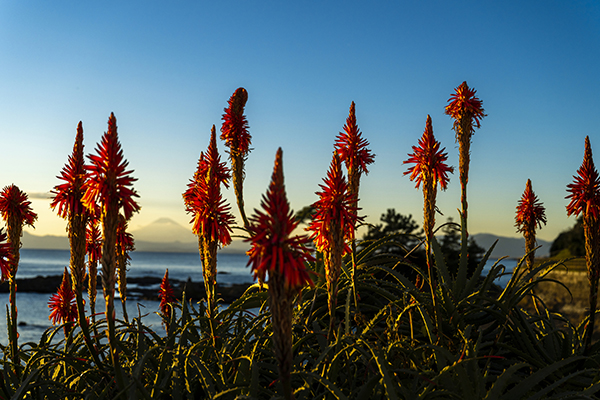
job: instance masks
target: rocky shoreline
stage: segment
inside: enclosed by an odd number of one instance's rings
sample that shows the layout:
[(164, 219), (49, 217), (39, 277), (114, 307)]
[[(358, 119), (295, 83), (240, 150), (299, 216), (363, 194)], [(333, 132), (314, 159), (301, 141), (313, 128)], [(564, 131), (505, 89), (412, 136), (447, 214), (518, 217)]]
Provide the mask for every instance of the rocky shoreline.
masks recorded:
[[(127, 278), (127, 293), (128, 299), (137, 300), (152, 300), (157, 301), (159, 288), (162, 279), (154, 277)], [(62, 275), (54, 276), (38, 276), (34, 278), (17, 278), (17, 292), (55, 293), (62, 280)], [(186, 298), (198, 301), (205, 297), (205, 290), (203, 282), (193, 282), (190, 278), (186, 281), (171, 279), (169, 281), (174, 289), (176, 297), (180, 298), (185, 289), (186, 294)], [(218, 296), (225, 304), (229, 304), (239, 298), (252, 284), (235, 284), (227, 285), (217, 284), (217, 292)], [(9, 293), (9, 288), (8, 282), (3, 282), (0, 286), (0, 293)], [(101, 291), (101, 278), (99, 275), (98, 280), (99, 285), (98, 290)]]

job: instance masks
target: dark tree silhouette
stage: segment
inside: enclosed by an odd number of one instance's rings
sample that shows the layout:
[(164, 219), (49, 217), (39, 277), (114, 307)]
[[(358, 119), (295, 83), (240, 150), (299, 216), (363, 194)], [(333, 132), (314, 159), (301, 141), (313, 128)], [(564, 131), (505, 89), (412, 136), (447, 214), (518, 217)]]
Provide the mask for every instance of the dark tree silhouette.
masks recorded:
[(557, 256), (564, 257), (578, 257), (585, 256), (585, 243), (582, 217), (580, 217), (572, 228), (559, 234), (551, 246), (550, 251), (550, 256), (553, 257)]

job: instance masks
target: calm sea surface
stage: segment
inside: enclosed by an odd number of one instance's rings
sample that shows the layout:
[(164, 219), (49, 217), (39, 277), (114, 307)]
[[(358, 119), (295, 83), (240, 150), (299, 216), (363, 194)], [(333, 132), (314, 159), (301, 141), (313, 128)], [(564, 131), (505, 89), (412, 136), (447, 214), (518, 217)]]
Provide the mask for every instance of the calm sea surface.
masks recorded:
[[(142, 252), (135, 251), (130, 254), (132, 259), (128, 272), (128, 277), (164, 277), (165, 269), (169, 268), (169, 279), (185, 280), (189, 278), (193, 281), (198, 282), (202, 281), (202, 270), (198, 253), (176, 253)], [(25, 325), (19, 326), (19, 344), (31, 341), (37, 342), (43, 333), (51, 324), (48, 318), (49, 312), (47, 304), (51, 294), (17, 292), (18, 322)], [(61, 275), (69, 262), (70, 254), (68, 250), (47, 250), (21, 249), (19, 267), (17, 278), (30, 278), (41, 276)], [(218, 282), (228, 284), (253, 282), (250, 268), (246, 266), (248, 258), (245, 254), (218, 254)], [(154, 313), (158, 311), (159, 301), (131, 300), (128, 304), (128, 313), (130, 318), (137, 317), (139, 303), (142, 315), (147, 314), (143, 319), (146, 325), (158, 332), (162, 331), (161, 320), (159, 316)], [(5, 304), (9, 304), (9, 297), (7, 293), (0, 293), (0, 303), (2, 307), (0, 314), (0, 344), (7, 345), (6, 312)], [(99, 294), (96, 304), (96, 312), (104, 312), (104, 304), (99, 287)], [(120, 304), (114, 304), (118, 319), (120, 318), (121, 308)]]
[[(141, 252), (131, 252), (131, 263), (128, 273), (128, 277), (155, 277), (162, 278), (168, 267), (170, 279), (185, 280), (190, 279), (196, 282), (202, 281), (202, 271), (199, 255), (195, 253), (175, 253)], [(42, 334), (51, 324), (48, 318), (49, 312), (47, 304), (51, 294), (17, 292), (18, 321), (24, 325), (19, 326), (19, 344), (31, 341), (38, 342)], [(69, 262), (69, 250), (44, 250), (22, 249), (17, 278), (29, 278), (40, 276), (60, 275)], [(244, 254), (218, 254), (218, 282), (228, 284), (253, 282), (250, 268), (246, 266), (249, 258)], [(159, 305), (158, 301), (132, 300), (128, 302), (128, 313), (131, 318), (138, 316), (138, 304), (141, 310), (145, 324), (158, 333), (163, 332), (160, 318), (156, 313)], [(7, 345), (6, 314), (6, 306), (9, 301), (8, 293), (0, 293), (0, 303), (2, 307), (0, 314), (0, 344)], [(516, 260), (502, 260), (509, 274), (498, 281), (503, 287), (510, 278), (510, 273), (516, 264)], [(96, 312), (104, 312), (104, 306), (99, 287), (99, 295), (96, 306)], [(121, 306), (116, 303), (117, 318), (120, 318)], [(489, 260), (488, 269), (492, 265), (495, 260)], [(58, 337), (62, 337), (61, 331)]]

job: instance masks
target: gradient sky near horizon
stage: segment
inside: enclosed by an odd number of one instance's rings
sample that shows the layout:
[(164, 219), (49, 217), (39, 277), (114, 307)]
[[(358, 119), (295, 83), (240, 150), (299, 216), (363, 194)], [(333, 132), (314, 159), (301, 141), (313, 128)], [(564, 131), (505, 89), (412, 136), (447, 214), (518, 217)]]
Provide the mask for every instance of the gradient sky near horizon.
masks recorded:
[[(276, 148), (283, 147), (286, 188), (295, 211), (317, 200), (315, 193), (330, 164), (335, 136), (342, 130), (351, 101), (355, 101), (358, 124), (377, 159), (361, 182), (360, 205), (369, 222), (376, 223), (388, 207), (422, 222), (422, 194), (403, 173), (408, 167), (402, 164), (423, 132), (427, 114), (432, 116), (434, 133), (449, 154), (449, 164), (459, 166), (451, 119), (443, 111), (454, 88), (464, 81), (477, 90), (487, 114), (473, 138), (469, 188), (469, 231), (518, 237), (514, 225), (515, 208), (528, 178), (547, 211), (548, 224), (538, 232), (541, 239), (552, 240), (576, 221), (566, 216), (566, 187), (582, 162), (585, 135), (589, 135), (596, 155), (600, 154), (600, 8), (598, 1), (428, 1), (416, 2), (302, 1), (298, 2), (252, 1), (150, 1), (57, 2), (0, 0), (0, 89), (1, 187), (13, 183), (29, 194), (39, 218), (32, 233), (63, 235), (67, 224), (49, 209), (48, 192), (60, 181), (56, 178), (72, 151), (78, 121), (83, 121), (85, 153), (93, 152), (104, 131), (111, 111), (116, 114), (120, 141), (134, 174), (142, 208), (129, 225), (134, 230), (165, 216), (189, 227), (181, 196), (195, 170), (200, 151), (206, 149), (212, 124), (220, 128), (222, 112), (235, 89), (243, 85), (250, 95), (246, 108), (253, 148), (246, 163), (245, 202), (250, 215), (269, 184)], [(457, 171), (451, 178), (449, 189), (438, 194), (438, 224), (448, 217), (458, 218), (460, 190)], [(232, 190), (225, 193), (237, 214)], [(224, 144), (217, 144), (225, 160)]]

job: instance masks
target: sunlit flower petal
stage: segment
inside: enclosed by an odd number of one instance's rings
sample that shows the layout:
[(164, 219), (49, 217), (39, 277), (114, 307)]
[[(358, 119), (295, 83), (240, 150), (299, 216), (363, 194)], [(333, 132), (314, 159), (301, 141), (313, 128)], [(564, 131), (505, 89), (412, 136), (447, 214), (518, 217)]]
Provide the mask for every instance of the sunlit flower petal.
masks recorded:
[(344, 245), (342, 254), (350, 252), (348, 241), (354, 239), (354, 227), (361, 218), (356, 216), (355, 198), (348, 190), (348, 184), (341, 169), (341, 164), (337, 153), (334, 153), (331, 164), (326, 176), (323, 180), (324, 184), (319, 185), (323, 191), (315, 193), (319, 196), (319, 200), (312, 205), (315, 209), (315, 213), (312, 220), (307, 229), (313, 232), (311, 238), (314, 239), (317, 249), (322, 252), (331, 250), (337, 243), (335, 231), (339, 229)]
[(168, 318), (171, 314), (172, 305), (176, 300), (173, 289), (169, 281), (168, 274), (168, 268), (166, 271), (161, 283), (158, 296), (160, 300), (160, 304), (159, 306), (161, 314), (164, 318)]
[(439, 183), (442, 190), (445, 190), (449, 181), (448, 173), (453, 173), (453, 167), (449, 167), (446, 163), (448, 156), (444, 148), (440, 150), (441, 144), (434, 138), (431, 118), (428, 114), (427, 118), (425, 131), (420, 139), (417, 146), (412, 146), (413, 153), (408, 155), (409, 159), (403, 162), (406, 164), (415, 164), (406, 171), (404, 175), (410, 174), (410, 179), (416, 182), (416, 188), (420, 187), (421, 182), (425, 181), (425, 176), (431, 176), (433, 179), (433, 185)]
[(5, 221), (9, 222), (9, 219), (13, 218), (18, 224), (32, 226), (37, 218), (37, 214), (33, 212), (30, 206), (31, 204), (26, 193), (21, 191), (16, 185), (11, 185), (5, 187), (0, 194), (0, 213)]
[(85, 212), (85, 208), (81, 202), (81, 198), (85, 192), (86, 174), (83, 149), (83, 132), (82, 123), (79, 122), (74, 146), (72, 154), (68, 158), (68, 162), (63, 168), (58, 178), (65, 183), (55, 186), (51, 193), (54, 195), (50, 207), (54, 209), (58, 208), (57, 212), (60, 217), (67, 218), (69, 214), (80, 215)]
[(5, 231), (0, 228), (0, 270), (1, 274), (0, 281), (2, 282), (8, 279), (10, 275), (11, 271), (12, 255), (11, 245), (7, 241), (7, 235)]
[[(469, 88), (465, 80), (464, 82), (455, 89), (455, 91), (448, 100), (449, 104), (445, 107), (445, 113), (455, 119), (454, 126), (456, 130), (463, 119), (474, 120), (476, 128), (480, 128), (480, 119), (486, 116), (483, 109), (481, 100), (475, 96), (476, 90)], [(473, 132), (465, 132), (465, 134), (470, 134)]]
[(516, 223), (517, 231), (520, 232), (530, 231), (535, 234), (536, 227), (541, 228), (543, 222), (544, 226), (547, 222), (545, 214), (545, 209), (543, 205), (535, 194), (532, 189), (531, 181), (528, 179), (525, 190), (516, 208)]
[(595, 167), (593, 159), (589, 137), (585, 137), (585, 149), (583, 162), (581, 166), (578, 170), (573, 183), (569, 184), (567, 190), (570, 194), (566, 197), (570, 202), (567, 207), (567, 215), (577, 215), (583, 213), (592, 216), (597, 220), (600, 216), (600, 180), (598, 172)]
[(312, 285), (312, 281), (305, 267), (305, 262), (315, 261), (306, 246), (311, 240), (305, 235), (290, 236), (299, 223), (294, 218), (285, 191), (282, 161), (282, 151), (279, 147), (276, 157), (272, 179), (266, 194), (262, 196), (261, 206), (264, 211), (256, 210), (254, 215), (250, 219), (251, 224), (249, 230), (250, 235), (251, 249), (247, 252), (254, 276), (264, 281), (267, 272), (272, 273), (276, 271), (284, 276), (286, 287), (292, 290), (299, 289), (307, 284)]
[(197, 170), (186, 191), (183, 196), (187, 212), (193, 214), (193, 233), (218, 241), (222, 245), (228, 245), (231, 241), (231, 228), (234, 218), (230, 211), (230, 207), (222, 196), (220, 188), (221, 183), (225, 184), (230, 177), (229, 170), (221, 161), (216, 146), (216, 133), (213, 125), (209, 147), (206, 154), (201, 154)]
[(48, 305), (51, 310), (49, 318), (53, 324), (72, 322), (76, 321), (77, 317), (77, 309), (75, 301), (75, 295), (72, 289), (70, 276), (65, 267), (62, 281), (57, 293), (51, 296)]
[(221, 140), (224, 140), (229, 149), (231, 156), (240, 155), (244, 156), (250, 151), (251, 137), (248, 131), (248, 123), (244, 114), (244, 108), (248, 98), (248, 92), (243, 88), (238, 88), (232, 95), (228, 101), (228, 107), (223, 115), (223, 123), (221, 129)]
[(357, 174), (368, 173), (367, 166), (375, 161), (371, 150), (366, 147), (369, 146), (369, 142), (361, 136), (361, 133), (357, 124), (355, 112), (355, 103), (352, 101), (346, 124), (343, 128), (343, 132), (340, 132), (336, 138), (335, 148), (339, 155), (341, 161), (345, 163), (348, 171), (356, 171)]
[(89, 175), (89, 183), (82, 201), (87, 208), (91, 210), (95, 209), (99, 203), (104, 208), (115, 201), (118, 208), (122, 207), (125, 218), (129, 220), (134, 212), (138, 212), (140, 207), (134, 198), (139, 196), (133, 188), (133, 182), (138, 180), (131, 176), (132, 170), (127, 170), (128, 163), (124, 158), (120, 143), (118, 139), (116, 119), (112, 112), (108, 122), (108, 130), (103, 136), (101, 141), (96, 149), (96, 153), (88, 156), (91, 163), (87, 168)]

